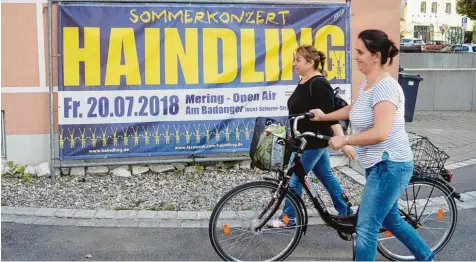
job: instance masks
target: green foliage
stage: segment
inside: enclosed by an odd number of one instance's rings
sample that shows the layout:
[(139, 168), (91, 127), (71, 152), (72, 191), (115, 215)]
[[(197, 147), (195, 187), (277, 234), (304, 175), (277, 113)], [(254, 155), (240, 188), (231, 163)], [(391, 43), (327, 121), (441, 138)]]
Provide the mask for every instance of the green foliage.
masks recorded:
[(457, 3), (457, 13), (467, 17), (472, 20), (476, 20), (476, 1), (474, 0), (458, 0)]
[(5, 174), (10, 176), (20, 178), (24, 178), (22, 179), (26, 182), (32, 183), (31, 174), (27, 172), (25, 172), (26, 168), (24, 165), (15, 164), (13, 161), (8, 161), (7, 163), (7, 167), (5, 171)]

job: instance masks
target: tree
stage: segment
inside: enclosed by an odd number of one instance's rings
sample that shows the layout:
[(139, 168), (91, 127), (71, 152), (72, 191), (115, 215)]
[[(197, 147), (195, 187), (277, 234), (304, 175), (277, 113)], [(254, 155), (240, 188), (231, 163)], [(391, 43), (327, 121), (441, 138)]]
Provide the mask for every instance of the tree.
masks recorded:
[(473, 20), (473, 34), (472, 41), (476, 43), (476, 0), (458, 0), (456, 8), (457, 8), (457, 13), (458, 13), (467, 17), (472, 20)]
[(458, 0), (457, 3), (457, 13), (467, 17), (472, 20), (476, 20), (476, 0)]

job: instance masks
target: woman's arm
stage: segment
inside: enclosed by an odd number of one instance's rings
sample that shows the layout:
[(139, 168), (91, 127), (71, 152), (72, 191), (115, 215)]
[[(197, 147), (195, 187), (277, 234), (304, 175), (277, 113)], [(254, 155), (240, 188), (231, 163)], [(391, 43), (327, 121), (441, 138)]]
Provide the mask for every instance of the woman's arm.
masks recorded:
[(347, 140), (345, 144), (352, 145), (368, 145), (377, 144), (382, 142), (386, 140), (391, 131), (397, 108), (394, 104), (388, 101), (382, 101), (375, 105), (374, 110), (374, 123), (373, 127), (367, 130), (360, 133), (348, 136)]
[(315, 115), (313, 119), (310, 120), (315, 121), (330, 121), (347, 120), (349, 119), (349, 115), (353, 105), (349, 105), (336, 111), (331, 112), (327, 114), (326, 114), (319, 109), (313, 109), (309, 111)]

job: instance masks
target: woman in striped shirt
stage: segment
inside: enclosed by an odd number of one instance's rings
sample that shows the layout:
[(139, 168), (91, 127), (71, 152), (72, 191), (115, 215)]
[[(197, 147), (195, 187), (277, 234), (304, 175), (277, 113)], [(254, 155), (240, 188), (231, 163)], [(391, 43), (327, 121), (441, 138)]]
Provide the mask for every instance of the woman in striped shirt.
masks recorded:
[(418, 261), (431, 261), (435, 255), (414, 229), (399, 216), (397, 201), (403, 190), (408, 184), (413, 173), (413, 156), (405, 128), (404, 111), (405, 100), (401, 85), (384, 69), (387, 63), (392, 64), (392, 60), (399, 52), (393, 41), (389, 40), (387, 34), (379, 30), (365, 30), (359, 34), (356, 46), (356, 60), (359, 71), (366, 75), (366, 80), (360, 88), (357, 99), (350, 105), (340, 110), (326, 114), (319, 109), (310, 110), (315, 114), (313, 121), (351, 120), (352, 134), (348, 136), (334, 136), (328, 142), (335, 151), (346, 145), (356, 145), (357, 159), (365, 169), (367, 178), (358, 213), (357, 232), (356, 260), (361, 261), (375, 260), (379, 230), (382, 226), (387, 229), (408, 247)]

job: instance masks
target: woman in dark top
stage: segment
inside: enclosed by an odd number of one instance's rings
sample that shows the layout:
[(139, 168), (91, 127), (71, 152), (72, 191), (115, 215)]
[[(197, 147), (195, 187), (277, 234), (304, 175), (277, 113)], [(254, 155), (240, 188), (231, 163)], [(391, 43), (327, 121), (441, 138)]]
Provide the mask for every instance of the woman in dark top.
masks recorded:
[[(295, 70), (302, 78), (295, 90), (288, 100), (288, 109), (290, 115), (305, 113), (315, 108), (319, 108), (326, 113), (335, 111), (334, 98), (332, 87), (325, 78), (326, 74), (324, 67), (326, 58), (323, 52), (317, 51), (312, 45), (304, 45), (297, 48), (293, 66)], [(338, 181), (334, 175), (331, 168), (328, 149), (328, 141), (320, 140), (316, 138), (307, 137), (307, 144), (301, 160), (306, 172), (312, 171), (328, 191), (332, 199), (334, 205), (339, 215), (347, 215), (347, 204), (343, 196), (344, 192)], [(329, 136), (338, 135), (344, 135), (342, 128), (338, 121), (326, 122), (321, 122), (307, 121), (301, 120), (298, 125), (299, 132), (314, 131), (319, 131), (321, 134)], [(295, 215), (291, 205), (286, 201), (283, 212), (279, 220), (273, 220), (268, 223), (268, 227), (278, 227), (293, 226)], [(298, 180), (294, 173), (289, 186), (302, 196), (302, 185)], [(346, 146), (341, 149), (348, 158), (353, 160), (355, 152), (351, 146)], [(289, 220), (289, 224), (285, 225), (282, 221)], [(282, 219), (284, 214), (288, 215), (288, 219)], [(294, 152), (290, 161), (293, 162)]]

